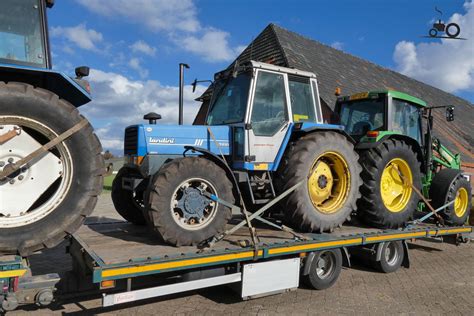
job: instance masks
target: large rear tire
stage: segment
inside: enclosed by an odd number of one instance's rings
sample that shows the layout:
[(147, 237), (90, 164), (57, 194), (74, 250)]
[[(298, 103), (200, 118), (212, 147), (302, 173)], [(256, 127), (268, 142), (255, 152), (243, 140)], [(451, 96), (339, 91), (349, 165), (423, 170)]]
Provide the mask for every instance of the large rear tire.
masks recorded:
[(111, 197), (116, 210), (123, 218), (132, 223), (138, 225), (145, 225), (146, 221), (143, 213), (144, 211), (144, 192), (134, 192), (124, 189), (122, 185), (123, 179), (124, 178), (138, 177), (138, 172), (132, 170), (128, 168), (121, 168), (118, 172), (112, 184), (112, 188)]
[(279, 167), (277, 181), (277, 188), (280, 193), (301, 181), (305, 181), (304, 185), (300, 186), (283, 201), (282, 206), (286, 219), (298, 230), (309, 232), (319, 232), (330, 231), (341, 225), (350, 218), (350, 214), (356, 208), (356, 201), (359, 196), (359, 187), (361, 183), (360, 175), (361, 169), (358, 162), (358, 156), (352, 143), (344, 136), (335, 132), (314, 132), (306, 135), (291, 143)]
[(212, 201), (200, 192), (205, 191), (233, 204), (235, 200), (233, 193), (233, 187), (224, 170), (208, 159), (201, 157), (184, 157), (186, 158), (175, 159), (163, 166), (154, 177), (145, 195), (147, 196), (146, 207), (150, 224), (165, 242), (178, 246), (195, 245), (219, 233), (223, 232), (232, 215), (231, 210), (223, 205)]
[[(420, 191), (421, 183), (421, 164), (413, 148), (405, 142), (400, 140), (390, 139), (383, 142), (375, 148), (363, 151), (361, 153), (360, 161), (363, 168), (362, 176), (363, 184), (361, 187), (361, 197), (358, 201), (357, 206), (358, 214), (367, 224), (385, 228), (397, 228), (404, 225), (411, 219), (419, 201), (419, 197), (409, 184), (410, 182)], [(397, 168), (407, 182), (405, 183), (398, 173)]]
[[(82, 224), (86, 216), (92, 213), (102, 189), (104, 168), (104, 163), (101, 153), (102, 147), (89, 124), (44, 155), (8, 177), (0, 180), (0, 195), (2, 202), (0, 206), (0, 253), (20, 254), (26, 256), (40, 249), (53, 247), (60, 243), (67, 235), (75, 232)], [(0, 145), (0, 169), (20, 159), (72, 127), (83, 119), (76, 108), (49, 91), (21, 83), (0, 83), (0, 126), (0, 134), (19, 127), (20, 134)]]
[(440, 212), (447, 225), (455, 226), (456, 225), (463, 225), (467, 220), (469, 216), (471, 208), (471, 193), (472, 191), (470, 183), (462, 175), (461, 170), (451, 169), (442, 169), (435, 175), (430, 188), (430, 197), (432, 200), (431, 204), (436, 209), (454, 200), (455, 202)]

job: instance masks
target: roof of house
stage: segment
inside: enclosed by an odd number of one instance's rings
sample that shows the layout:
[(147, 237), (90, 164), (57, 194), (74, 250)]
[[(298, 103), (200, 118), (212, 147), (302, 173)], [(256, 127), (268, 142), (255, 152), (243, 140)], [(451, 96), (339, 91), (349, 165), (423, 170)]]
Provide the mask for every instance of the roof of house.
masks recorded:
[[(340, 87), (343, 95), (348, 95), (363, 91), (380, 90), (395, 90), (409, 94), (426, 102), (428, 106), (455, 105), (455, 122), (446, 122), (444, 110), (435, 110), (435, 133), (447, 147), (456, 152), (461, 153), (463, 160), (469, 163), (474, 163), (474, 105), (468, 101), (454, 95), (391, 70), (362, 59), (280, 27), (274, 24), (270, 24), (263, 30), (229, 67), (233, 67), (236, 60), (240, 63), (252, 60), (260, 61), (282, 66), (308, 71), (315, 73), (318, 78), (320, 97), (333, 109), (337, 97), (334, 93), (336, 87)], [(202, 116), (208, 110), (202, 108), (198, 114)], [(206, 93), (201, 97), (206, 98)]]

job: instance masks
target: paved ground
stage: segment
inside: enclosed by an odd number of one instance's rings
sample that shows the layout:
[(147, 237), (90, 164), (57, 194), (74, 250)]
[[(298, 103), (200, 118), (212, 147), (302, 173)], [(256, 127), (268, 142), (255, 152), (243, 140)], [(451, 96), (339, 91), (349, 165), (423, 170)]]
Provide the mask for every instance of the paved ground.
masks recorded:
[[(292, 314), (296, 315), (331, 314), (345, 315), (362, 314), (374, 315), (387, 314), (434, 315), (442, 314), (457, 315), (474, 315), (474, 243), (457, 247), (452, 245), (423, 241), (410, 244), (411, 269), (403, 269), (391, 274), (382, 274), (358, 264), (351, 269), (344, 269), (337, 283), (330, 289), (323, 291), (315, 291), (302, 287), (296, 291), (249, 301), (241, 301), (236, 293), (226, 287), (220, 287), (171, 296), (160, 299), (154, 299), (135, 304), (126, 305), (113, 309), (100, 309), (100, 297), (92, 297), (72, 302), (64, 302), (47, 309), (25, 308), (10, 314), (15, 315), (33, 314), (38, 315), (89, 315), (93, 314), (110, 315), (167, 315), (172, 314), (187, 315), (198, 314), (257, 315)], [(103, 194), (91, 221), (108, 221), (114, 218), (119, 219), (112, 207), (109, 195)], [(65, 246), (63, 245), (45, 254), (49, 257), (64, 262), (62, 269), (69, 269), (71, 262), (65, 253)], [(32, 257), (32, 265), (35, 272), (47, 272), (56, 268), (46, 263), (43, 256)]]

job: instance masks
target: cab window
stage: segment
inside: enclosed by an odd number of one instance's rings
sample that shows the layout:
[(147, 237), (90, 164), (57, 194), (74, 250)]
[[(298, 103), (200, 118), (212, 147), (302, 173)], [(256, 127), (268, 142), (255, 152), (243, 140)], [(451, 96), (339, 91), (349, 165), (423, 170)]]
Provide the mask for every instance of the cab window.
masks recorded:
[(288, 119), (288, 115), (286, 109), (286, 102), (284, 78), (283, 74), (272, 73), (260, 71), (257, 78), (252, 112), (251, 121), (252, 129), (255, 135), (260, 136), (271, 136), (278, 132)]
[(405, 101), (397, 99), (392, 99), (392, 130), (411, 137), (420, 142), (421, 142), (421, 127), (420, 120), (421, 118), (419, 108)]
[(316, 122), (315, 108), (314, 101), (311, 89), (310, 82), (309, 78), (305, 78), (294, 76), (288, 76), (291, 105), (292, 113), (294, 122)]

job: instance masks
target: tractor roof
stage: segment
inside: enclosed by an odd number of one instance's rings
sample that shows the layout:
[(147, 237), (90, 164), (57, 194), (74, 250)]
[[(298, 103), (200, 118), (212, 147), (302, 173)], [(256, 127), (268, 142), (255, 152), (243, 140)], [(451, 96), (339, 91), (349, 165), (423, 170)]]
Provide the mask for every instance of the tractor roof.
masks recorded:
[(312, 78), (316, 78), (315, 74), (311, 72), (300, 70), (294, 68), (290, 68), (271, 64), (262, 62), (254, 61), (250, 61), (250, 62), (253, 68), (256, 68), (268, 70), (277, 72), (281, 72), (295, 75), (300, 76)]
[(425, 107), (427, 106), (426, 102), (420, 99), (402, 92), (394, 90), (375, 90), (371, 91), (366, 91), (358, 93), (348, 96), (339, 97), (337, 101), (343, 101), (365, 99), (371, 97), (375, 97), (380, 94), (386, 94), (394, 98), (400, 99), (409, 102), (421, 107)]

